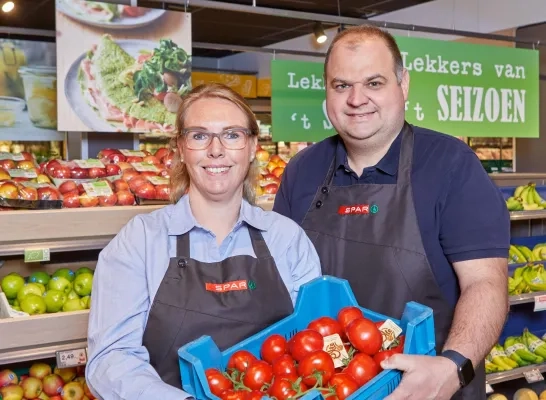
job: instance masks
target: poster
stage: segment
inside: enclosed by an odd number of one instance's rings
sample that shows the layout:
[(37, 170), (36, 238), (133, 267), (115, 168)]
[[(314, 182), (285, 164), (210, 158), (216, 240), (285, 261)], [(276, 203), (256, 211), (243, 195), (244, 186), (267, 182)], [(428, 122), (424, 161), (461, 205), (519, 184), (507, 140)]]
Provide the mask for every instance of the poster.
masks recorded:
[(124, 132), (171, 135), (175, 131), (176, 112), (182, 96), (191, 89), (191, 15), (186, 13), (80, 0), (56, 0), (58, 92), (58, 129), (65, 131)]
[[(539, 136), (539, 64), (538, 51), (408, 37), (396, 37), (405, 64), (410, 76), (409, 98), (406, 104), (406, 120), (412, 124), (459, 137), (522, 137), (535, 138)], [(274, 141), (303, 141), (316, 142), (336, 133), (326, 114), (325, 99), (325, 83), (323, 79), (323, 63), (278, 60), (274, 60), (271, 67), (272, 75), (272, 115), (273, 137)]]

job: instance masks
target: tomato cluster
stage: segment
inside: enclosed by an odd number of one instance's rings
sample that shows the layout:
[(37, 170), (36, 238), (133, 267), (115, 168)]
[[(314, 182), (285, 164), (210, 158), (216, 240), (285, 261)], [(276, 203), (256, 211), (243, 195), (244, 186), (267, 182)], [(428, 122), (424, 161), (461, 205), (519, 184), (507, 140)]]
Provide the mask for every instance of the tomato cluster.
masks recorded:
[[(376, 376), (381, 370), (380, 363), (394, 354), (403, 352), (404, 336), (400, 336), (388, 349), (383, 349), (383, 337), (379, 328), (384, 321), (374, 322), (364, 317), (362, 311), (356, 307), (345, 307), (339, 311), (337, 318), (321, 317), (311, 322), (306, 329), (298, 332), (288, 341), (281, 335), (275, 334), (268, 336), (261, 345), (260, 358), (245, 350), (236, 351), (229, 359), (226, 372), (211, 368), (206, 370), (206, 376), (211, 392), (223, 400), (259, 400), (263, 395), (280, 400), (296, 399), (315, 389), (320, 390), (325, 398), (333, 400), (344, 400)], [(324, 337), (338, 334), (342, 340), (349, 357), (343, 360), (343, 367), (336, 368), (332, 356), (324, 350)]]

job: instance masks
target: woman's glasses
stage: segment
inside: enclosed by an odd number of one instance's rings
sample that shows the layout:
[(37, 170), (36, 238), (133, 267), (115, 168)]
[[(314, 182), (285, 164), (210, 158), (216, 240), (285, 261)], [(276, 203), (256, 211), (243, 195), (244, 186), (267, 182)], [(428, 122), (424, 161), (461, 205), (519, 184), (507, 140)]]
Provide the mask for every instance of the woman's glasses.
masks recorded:
[(182, 132), (184, 136), (186, 147), (193, 150), (203, 150), (208, 148), (214, 138), (217, 137), (225, 148), (231, 150), (237, 150), (245, 148), (248, 137), (251, 133), (251, 129), (241, 128), (232, 128), (224, 130), (219, 133), (214, 133), (199, 129), (190, 128), (188, 129), (183, 129)]

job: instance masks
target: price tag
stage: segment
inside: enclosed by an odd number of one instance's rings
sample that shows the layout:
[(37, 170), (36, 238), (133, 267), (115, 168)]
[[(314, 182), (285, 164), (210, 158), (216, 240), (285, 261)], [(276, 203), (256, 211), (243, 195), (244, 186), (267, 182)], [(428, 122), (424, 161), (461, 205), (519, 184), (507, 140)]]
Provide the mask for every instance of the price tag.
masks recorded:
[(24, 252), (24, 263), (35, 262), (50, 261), (50, 250), (48, 249), (25, 249)]
[(342, 360), (350, 358), (346, 350), (342, 340), (339, 334), (334, 334), (324, 337), (324, 343), (323, 350), (329, 354), (333, 358), (335, 368), (343, 367), (344, 364)]
[(541, 381), (545, 380), (542, 374), (537, 368), (527, 371), (523, 372), (523, 374), (528, 383), (532, 383)]
[(546, 295), (540, 295), (534, 297), (534, 310), (535, 312), (539, 311), (543, 311), (546, 310)]
[(146, 154), (141, 151), (136, 150), (132, 150), (122, 149), (120, 150), (119, 150), (123, 155), (127, 156), (146, 157)]
[(154, 186), (161, 185), (169, 184), (169, 179), (164, 177), (156, 176), (150, 176), (152, 177), (147, 177), (147, 178)]
[(99, 160), (97, 159), (89, 159), (85, 160), (74, 160), (74, 164), (75, 163), (81, 168), (92, 168), (96, 167), (101, 168), (105, 168), (104, 164)]
[(83, 186), (87, 194), (91, 197), (108, 196), (113, 194), (110, 186), (106, 181), (102, 180), (102, 181), (82, 183), (82, 187)]
[(40, 188), (47, 187), (52, 187), (52, 185), (48, 183), (42, 183), (26, 181), (25, 182), (21, 182), (22, 185), (26, 187), (30, 187), (38, 189)]
[(85, 347), (80, 349), (69, 350), (63, 351), (56, 351), (56, 357), (57, 365), (59, 369), (85, 365), (87, 362), (87, 351)]
[(141, 162), (134, 162), (136, 163), (131, 163), (135, 170), (139, 172), (149, 171), (154, 172), (158, 172), (159, 170), (155, 165), (151, 163)]
[(9, 173), (10, 177), (15, 178), (27, 178), (32, 179), (37, 177), (37, 173), (33, 170), (15, 169), (9, 169), (8, 173)]
[(13, 160), (13, 155), (11, 153), (7, 152), (1, 152), (0, 150), (0, 160), (9, 159), (9, 160)]
[(494, 392), (493, 388), (492, 387), (492, 386), (487, 383), (486, 384), (486, 394), (490, 394)]
[(402, 329), (391, 320), (387, 319), (381, 326), (379, 329), (383, 336), (383, 349), (387, 349), (402, 332)]

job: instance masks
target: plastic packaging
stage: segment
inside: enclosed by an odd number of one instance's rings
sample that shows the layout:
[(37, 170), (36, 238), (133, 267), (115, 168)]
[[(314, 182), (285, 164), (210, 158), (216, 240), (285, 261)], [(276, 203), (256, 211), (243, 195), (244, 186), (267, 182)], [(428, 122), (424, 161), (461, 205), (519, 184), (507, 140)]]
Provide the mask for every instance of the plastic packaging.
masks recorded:
[(4, 180), (0, 182), (0, 207), (32, 209), (57, 209), (62, 207), (62, 203), (63, 197), (57, 188), (50, 183), (40, 183), (25, 181)]
[(123, 180), (119, 179), (113, 182), (107, 179), (93, 181), (80, 183), (75, 180), (64, 180), (59, 186), (59, 190), (63, 195), (63, 208), (96, 207), (114, 206), (119, 205), (130, 206), (135, 204), (135, 196), (129, 191), (128, 186)]

